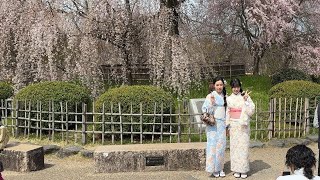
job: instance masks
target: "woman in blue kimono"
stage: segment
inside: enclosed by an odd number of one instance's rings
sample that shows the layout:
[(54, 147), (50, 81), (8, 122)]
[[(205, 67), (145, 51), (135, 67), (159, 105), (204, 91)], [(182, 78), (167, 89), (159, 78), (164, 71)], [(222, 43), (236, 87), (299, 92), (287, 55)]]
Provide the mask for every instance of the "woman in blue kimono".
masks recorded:
[(224, 166), (224, 160), (226, 145), (226, 125), (225, 121), (226, 109), (226, 92), (224, 84), (224, 79), (220, 77), (214, 78), (214, 91), (208, 94), (202, 107), (202, 112), (207, 112), (214, 115), (217, 123), (213, 126), (207, 126), (206, 129), (207, 140), (206, 157), (206, 171), (212, 173), (212, 176), (217, 177), (225, 177), (225, 174), (223, 170)]

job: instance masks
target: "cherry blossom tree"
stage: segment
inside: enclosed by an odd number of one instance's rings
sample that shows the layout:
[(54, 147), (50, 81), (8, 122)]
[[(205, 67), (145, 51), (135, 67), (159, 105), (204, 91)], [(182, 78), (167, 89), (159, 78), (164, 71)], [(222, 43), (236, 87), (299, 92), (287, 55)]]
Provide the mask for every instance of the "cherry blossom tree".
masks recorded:
[(48, 80), (66, 80), (79, 79), (91, 89), (93, 96), (98, 95), (103, 85), (103, 78), (101, 65), (106, 64), (113, 65), (122, 64), (121, 75), (114, 73), (114, 78), (125, 84), (132, 84), (131, 70), (138, 64), (148, 64), (153, 82), (157, 85), (170, 87), (176, 91), (182, 92), (186, 90), (191, 80), (198, 73), (191, 73), (195, 68), (190, 68), (190, 62), (200, 58), (188, 55), (186, 36), (181, 36), (179, 25), (180, 18), (179, 13), (181, 5), (184, 1), (176, 0), (155, 0), (151, 1), (137, 0), (127, 0), (123, 1), (111, 0), (31, 0), (29, 1), (0, 1), (0, 16), (2, 20), (0, 24), (0, 38), (3, 42), (0, 47), (1, 69), (1, 78), (14, 82), (16, 91), (32, 82)]
[(151, 81), (154, 85), (168, 87), (181, 94), (187, 90), (192, 82), (201, 78), (201, 65), (214, 61), (226, 60), (241, 56), (245, 60), (247, 51), (254, 60), (254, 72), (259, 74), (259, 66), (266, 52), (276, 45), (279, 49), (283, 49), (282, 56), (288, 64), (306, 70), (311, 73), (319, 73), (319, 9), (319, 0), (300, 1), (294, 0), (259, 0), (255, 1), (235, 0), (92, 0), (34, 0), (22, 1), (1, 0), (0, 5), (0, 72), (0, 79), (13, 82), (17, 91), (32, 82), (62, 80), (79, 80), (90, 88), (93, 96), (97, 96), (103, 89), (104, 79), (102, 65), (121, 66), (120, 71), (116, 70), (111, 74), (114, 80), (123, 84), (132, 84), (132, 71), (141, 64), (148, 65)]
[[(295, 42), (296, 48), (291, 47), (289, 53), (296, 59), (304, 60), (304, 65), (306, 65), (313, 68), (312, 72), (319, 70), (319, 65), (314, 66), (314, 62), (320, 61), (315, 56), (318, 52), (319, 43), (313, 42), (309, 40), (305, 41), (305, 38), (300, 38), (307, 33), (300, 30), (306, 25), (299, 20), (304, 4), (309, 3), (309, 1), (287, 0), (258, 0), (254, 1), (238, 0), (228, 0), (218, 1), (209, 1), (209, 18), (214, 20), (210, 23), (215, 27), (215, 30), (221, 30), (225, 32), (228, 32), (229, 36), (239, 37), (243, 39), (243, 43), (247, 46), (250, 53), (253, 59), (253, 70), (254, 74), (259, 74), (259, 66), (264, 55), (274, 44), (282, 48), (286, 44), (291, 44), (286, 41)], [(319, 1), (317, 0), (312, 2), (318, 6), (319, 6)], [(313, 9), (307, 8), (308, 13)], [(297, 32), (302, 33), (297, 37)]]

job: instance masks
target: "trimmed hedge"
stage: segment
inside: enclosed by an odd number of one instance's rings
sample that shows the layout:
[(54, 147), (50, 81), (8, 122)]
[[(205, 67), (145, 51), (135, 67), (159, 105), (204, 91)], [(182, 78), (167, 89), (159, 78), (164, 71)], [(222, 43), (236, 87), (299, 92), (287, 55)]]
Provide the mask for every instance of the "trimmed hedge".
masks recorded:
[[(90, 103), (90, 95), (89, 91), (85, 88), (75, 84), (67, 82), (59, 81), (55, 81), (49, 82), (48, 81), (29, 85), (18, 92), (13, 100), (19, 102), (19, 109), (28, 109), (28, 102), (31, 101), (31, 110), (37, 110), (40, 105), (39, 103), (37, 108), (37, 102), (41, 102), (42, 118), (44, 120), (49, 120), (49, 114), (43, 111), (52, 111), (52, 104), (54, 107), (54, 111), (57, 112), (66, 111), (65, 104), (68, 103), (68, 112), (81, 112), (82, 108), (82, 103)], [(62, 116), (58, 114), (54, 116), (55, 121), (61, 120)], [(48, 122), (42, 122), (43, 127), (50, 127)], [(61, 123), (55, 123), (55, 128), (61, 128)], [(68, 124), (68, 127), (72, 129), (77, 125), (74, 124)], [(74, 121), (74, 116), (70, 116), (68, 120), (70, 121)], [(35, 113), (31, 113), (31, 117), (35, 117), (38, 115)], [(24, 112), (19, 112), (22, 113), (18, 116), (24, 116)], [(35, 121), (30, 125), (35, 127)], [(62, 102), (63, 108), (60, 107), (60, 102)]]
[(279, 70), (281, 71), (277, 73), (272, 76), (272, 84), (275, 85), (279, 83), (291, 80), (301, 80), (310, 81), (312, 80), (311, 77), (302, 71), (300, 70), (293, 69), (287, 68), (289, 69), (285, 69)]
[(46, 81), (48, 82), (42, 82), (34, 84), (32, 84), (22, 89), (16, 94), (15, 99), (15, 100), (22, 101), (27, 100), (27, 101), (31, 100), (32, 102), (41, 101), (42, 103), (50, 101), (58, 102), (81, 103), (81, 102), (88, 103), (90, 99), (90, 95), (88, 90), (78, 85), (71, 83), (60, 81), (54, 81), (50, 82)]
[[(154, 86), (141, 85), (141, 86), (135, 85), (137, 86), (123, 86), (118, 88), (114, 88), (107, 91), (98, 98), (96, 102), (96, 112), (102, 112), (103, 103), (105, 106), (105, 112), (111, 112), (111, 103), (113, 106), (113, 113), (119, 113), (119, 103), (121, 103), (121, 113), (131, 114), (131, 104), (132, 106), (132, 114), (140, 114), (140, 103), (142, 103), (143, 114), (161, 114), (161, 104), (163, 104), (163, 114), (170, 114), (170, 106), (173, 108), (174, 104), (174, 100), (171, 94), (161, 89)], [(131, 119), (136, 124), (132, 127), (134, 132), (140, 132), (140, 116), (122, 116), (122, 121), (124, 124), (122, 127), (124, 131), (131, 131), (131, 125), (127, 125), (124, 123), (131, 123)], [(161, 123), (161, 118), (158, 116), (143, 116), (143, 123), (153, 123), (154, 120), (157, 123)], [(153, 124), (143, 124), (143, 132), (152, 132), (153, 128)], [(120, 122), (120, 116), (116, 114), (113, 118), (113, 122)], [(105, 123), (105, 130), (110, 132), (111, 128), (111, 124)], [(163, 125), (163, 132), (169, 132), (169, 125)], [(158, 132), (162, 129), (160, 124), (155, 125), (155, 131)], [(162, 122), (166, 123), (170, 122), (170, 117), (164, 117)], [(112, 122), (111, 121), (111, 117), (106, 115), (105, 122)], [(115, 125), (114, 128), (115, 132), (120, 130), (120, 125)], [(102, 121), (101, 116), (99, 116), (97, 121)], [(171, 122), (175, 122), (173, 118), (171, 118)], [(98, 126), (98, 129), (101, 130), (101, 126)], [(154, 107), (156, 102), (157, 104), (156, 108)], [(174, 108), (171, 112), (174, 113)]]
[(5, 82), (0, 82), (0, 99), (7, 99), (11, 97), (12, 95), (13, 97), (13, 93), (14, 89), (13, 88), (9, 83)]
[(320, 84), (315, 83), (308, 81), (292, 80), (294, 81), (288, 81), (281, 83), (278, 84), (274, 86), (269, 90), (269, 94), (271, 98), (278, 98), (282, 97), (291, 98), (308, 98), (313, 99), (317, 96), (320, 100)]

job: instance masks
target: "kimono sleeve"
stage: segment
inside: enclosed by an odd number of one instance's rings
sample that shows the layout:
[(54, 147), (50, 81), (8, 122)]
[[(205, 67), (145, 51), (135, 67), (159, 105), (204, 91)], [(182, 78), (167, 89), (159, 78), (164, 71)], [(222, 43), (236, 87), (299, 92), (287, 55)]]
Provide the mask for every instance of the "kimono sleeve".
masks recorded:
[(202, 106), (202, 113), (207, 112), (212, 114), (213, 105), (211, 104), (210, 99), (211, 95), (210, 94), (208, 95), (207, 96)]
[(245, 103), (244, 110), (245, 108), (245, 113), (250, 117), (254, 114), (255, 110), (255, 105), (250, 97), (248, 97), (247, 101)]
[[(227, 106), (226, 111), (226, 126), (229, 126), (230, 124), (230, 108), (231, 107)], [(228, 99), (227, 97), (227, 104), (231, 104), (230, 103)]]

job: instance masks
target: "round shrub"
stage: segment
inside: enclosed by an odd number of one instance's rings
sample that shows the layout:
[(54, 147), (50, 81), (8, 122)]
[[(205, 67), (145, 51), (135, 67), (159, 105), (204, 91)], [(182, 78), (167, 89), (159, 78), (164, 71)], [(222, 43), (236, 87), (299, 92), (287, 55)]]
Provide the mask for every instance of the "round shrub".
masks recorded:
[(288, 81), (281, 83), (278, 84), (274, 86), (269, 90), (269, 94), (271, 98), (281, 98), (279, 97), (286, 98), (307, 98), (314, 99), (315, 97), (319, 97), (320, 99), (320, 93), (319, 95), (320, 89), (320, 84), (314, 83), (309, 81), (291, 80), (293, 81)]
[[(34, 84), (29, 85), (18, 92), (14, 98), (14, 102), (19, 102), (19, 109), (28, 109), (29, 102), (31, 102), (31, 108), (33, 111), (40, 110), (40, 101), (41, 103), (41, 107), (42, 115), (41, 113), (42, 120), (49, 120), (49, 115), (48, 111), (52, 113), (52, 108), (56, 112), (66, 111), (66, 102), (68, 106), (68, 112), (81, 112), (82, 107), (82, 103), (89, 103), (90, 99), (89, 91), (85, 88), (75, 84), (67, 82), (59, 81), (53, 81), (51, 82), (42, 82)], [(56, 122), (66, 118), (55, 113), (54, 119)], [(43, 122), (42, 125), (44, 127), (49, 127), (50, 122)], [(75, 116), (69, 116), (67, 121), (74, 121)], [(31, 113), (31, 118), (36, 118), (37, 114), (35, 112)], [(74, 128), (76, 124), (67, 124), (70, 129)], [(59, 123), (55, 123), (55, 128), (61, 128), (61, 124)], [(20, 112), (19, 116), (24, 116), (24, 112)], [(31, 126), (35, 127), (35, 121)], [(61, 109), (60, 102), (63, 102)]]
[[(142, 114), (161, 114), (162, 110), (161, 106), (163, 105), (163, 114), (170, 114), (170, 107), (173, 108), (174, 100), (171, 94), (161, 89), (154, 86), (149, 86), (143, 85), (141, 86), (123, 86), (118, 88), (114, 88), (107, 91), (98, 98), (96, 102), (96, 112), (102, 112), (103, 104), (104, 104), (105, 113), (111, 113), (111, 104), (113, 107), (112, 109), (113, 113), (119, 113), (119, 102), (121, 105), (121, 114), (138, 114), (133, 116), (127, 115), (123, 115), (122, 118), (123, 126), (122, 124), (123, 131), (131, 132), (131, 127), (134, 132), (140, 132), (140, 102), (142, 105)], [(154, 127), (155, 132), (161, 132), (161, 125), (159, 124), (153, 125), (144, 123), (161, 123), (161, 116), (150, 116), (144, 115), (142, 119), (144, 124), (142, 128), (143, 132), (152, 132)], [(112, 129), (110, 124), (111, 120), (111, 116), (107, 115), (105, 117), (105, 131), (111, 131)], [(120, 122), (120, 115), (114, 115), (111, 121), (118, 123)], [(170, 117), (166, 116), (162, 119), (164, 123), (170, 123)], [(164, 125), (162, 130), (165, 132), (169, 132), (170, 126), (168, 125)], [(116, 124), (118, 125), (114, 125), (114, 131), (120, 131), (120, 124)], [(103, 119), (99, 115), (98, 120), (100, 121)], [(131, 121), (136, 124), (130, 126)], [(173, 118), (171, 118), (171, 122), (174, 122)], [(174, 113), (174, 109), (172, 109), (172, 113)], [(99, 128), (101, 131), (101, 125)]]
[[(274, 86), (269, 90), (269, 94), (271, 98), (286, 98), (288, 99), (292, 98), (292, 107), (296, 107), (298, 101), (299, 102), (300, 102), (298, 105), (299, 107), (301, 102), (300, 98), (302, 98), (302, 101), (304, 101), (304, 98), (309, 98), (310, 102), (310, 104), (314, 104), (315, 99), (317, 98), (317, 102), (320, 102), (320, 84), (314, 83), (310, 81), (306, 81), (295, 80), (291, 81), (287, 81), (282, 83), (280, 83)], [(303, 117), (304, 116), (298, 113), (297, 116), (298, 119), (302, 119)], [(314, 113), (313, 109), (309, 112), (314, 115)], [(289, 100), (286, 108), (289, 109)], [(278, 104), (280, 99), (279, 99), (277, 100)]]
[(311, 81), (311, 80), (310, 76), (306, 74), (302, 71), (294, 69), (286, 68), (288, 69), (283, 69), (281, 70), (277, 73), (272, 76), (272, 84), (275, 85), (282, 82), (292, 80), (302, 80)]
[(12, 87), (9, 83), (5, 82), (0, 82), (0, 99), (6, 99), (10, 98), (13, 94), (13, 90), (14, 91)]
[(34, 101), (40, 101), (43, 103), (50, 101), (58, 102), (81, 103), (81, 102), (88, 103), (90, 99), (89, 91), (85, 88), (75, 84), (61, 81), (55, 81), (49, 82), (47, 81), (29, 85), (18, 92), (15, 97), (15, 100), (22, 101), (26, 100), (29, 101), (29, 100)]

